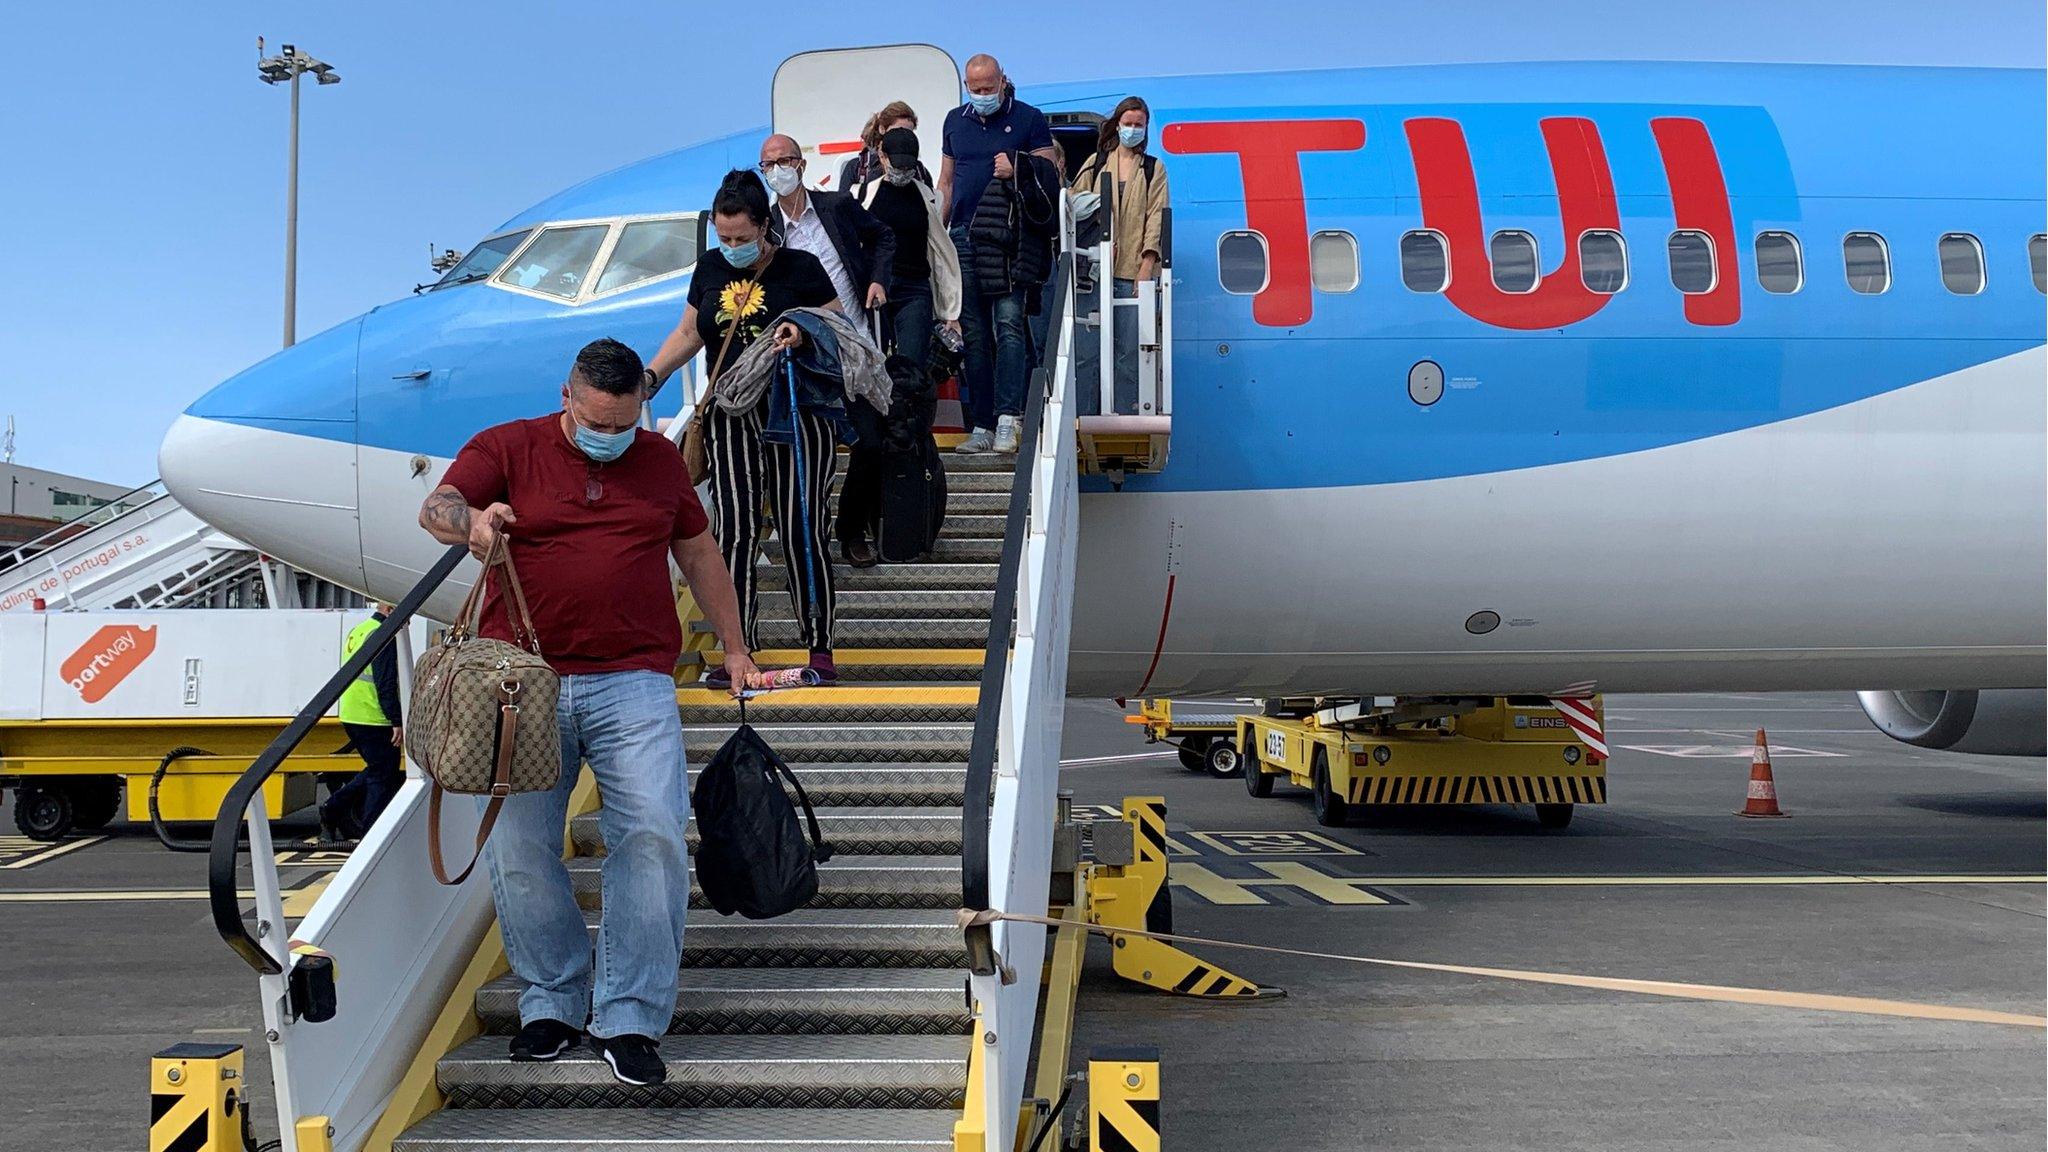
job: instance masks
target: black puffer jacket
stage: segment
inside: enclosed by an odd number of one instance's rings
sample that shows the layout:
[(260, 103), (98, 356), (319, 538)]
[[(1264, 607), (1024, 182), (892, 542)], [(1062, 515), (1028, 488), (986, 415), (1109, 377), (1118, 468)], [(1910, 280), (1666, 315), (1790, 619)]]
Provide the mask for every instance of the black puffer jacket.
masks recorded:
[(1049, 160), (1026, 153), (1017, 179), (989, 181), (969, 225), (969, 252), (963, 254), (963, 274), (973, 277), (978, 291), (990, 295), (1002, 295), (1014, 289), (1042, 284), (1050, 274), (1053, 240), (1057, 227), (1056, 199), (1060, 188), (1059, 172)]

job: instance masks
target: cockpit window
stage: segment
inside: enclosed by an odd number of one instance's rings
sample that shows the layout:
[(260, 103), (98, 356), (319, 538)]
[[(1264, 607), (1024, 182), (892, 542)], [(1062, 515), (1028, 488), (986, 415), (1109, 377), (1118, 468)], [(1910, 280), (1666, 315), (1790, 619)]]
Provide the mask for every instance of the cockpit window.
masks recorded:
[(545, 229), (497, 278), (500, 283), (565, 299), (573, 299), (580, 294), (591, 265), (605, 238), (610, 225), (590, 224)]
[(531, 233), (531, 228), (486, 239), (472, 249), (466, 257), (444, 275), (433, 287), (438, 289), (485, 279), (497, 271), (513, 251), (517, 249)]
[(695, 218), (683, 218), (632, 222), (625, 225), (597, 281), (595, 291), (600, 294), (624, 288), (679, 271), (693, 264), (698, 256)]

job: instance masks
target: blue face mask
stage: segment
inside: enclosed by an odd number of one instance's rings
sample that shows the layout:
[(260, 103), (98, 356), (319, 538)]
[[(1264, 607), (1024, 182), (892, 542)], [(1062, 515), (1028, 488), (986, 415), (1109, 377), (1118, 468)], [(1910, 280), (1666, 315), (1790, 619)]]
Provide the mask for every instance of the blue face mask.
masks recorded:
[(596, 462), (611, 462), (622, 456), (631, 445), (636, 437), (637, 429), (631, 428), (615, 433), (605, 433), (589, 429), (581, 425), (572, 414), (571, 420), (574, 427), (573, 442), (587, 456)]
[(760, 256), (760, 243), (758, 238), (739, 245), (728, 245), (721, 242), (719, 248), (721, 255), (735, 269), (750, 268)]
[(1124, 125), (1118, 127), (1118, 137), (1121, 145), (1127, 148), (1136, 148), (1144, 142), (1147, 130), (1143, 127)]
[(994, 113), (1001, 107), (1003, 100), (1000, 90), (996, 93), (985, 95), (970, 93), (969, 104), (976, 113), (985, 117)]

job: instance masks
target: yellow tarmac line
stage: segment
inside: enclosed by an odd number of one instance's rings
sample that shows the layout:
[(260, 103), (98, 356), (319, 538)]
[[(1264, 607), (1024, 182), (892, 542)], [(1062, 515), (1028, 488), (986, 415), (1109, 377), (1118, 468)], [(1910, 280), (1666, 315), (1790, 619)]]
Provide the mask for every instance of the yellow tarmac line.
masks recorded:
[(1354, 876), (1330, 877), (1351, 884), (1386, 887), (1417, 886), (1445, 887), (1460, 886), (1493, 887), (1586, 886), (1814, 886), (1837, 885), (2040, 885), (2048, 882), (2048, 876), (2013, 874), (1977, 875), (1867, 875), (1821, 874), (1817, 875), (1564, 876)]
[[(199, 900), (207, 899), (209, 894), (206, 890), (104, 890), (0, 892), (0, 904), (19, 903), (113, 902), (149, 902)], [(237, 896), (243, 899), (253, 899), (256, 895), (253, 890), (240, 890)]]
[(23, 858), (0, 866), (0, 870), (8, 870), (21, 869), (40, 864), (69, 853), (108, 840), (107, 836), (94, 836), (42, 849), (32, 850), (30, 854)]

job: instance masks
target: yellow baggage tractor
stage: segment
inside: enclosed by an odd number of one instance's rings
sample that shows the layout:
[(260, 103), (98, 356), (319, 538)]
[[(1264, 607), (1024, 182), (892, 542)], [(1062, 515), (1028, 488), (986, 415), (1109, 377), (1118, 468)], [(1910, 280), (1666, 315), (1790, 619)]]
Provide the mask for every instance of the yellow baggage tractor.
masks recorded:
[(1271, 796), (1275, 780), (1284, 779), (1310, 790), (1317, 823), (1337, 827), (1377, 806), (1500, 804), (1533, 805), (1544, 828), (1568, 826), (1576, 805), (1607, 802), (1601, 697), (1571, 700), (1530, 697), (1326, 699), (1268, 710), (1282, 714), (1238, 716), (1236, 744), (1242, 753), (1246, 789), (1255, 797)]
[(1169, 743), (1177, 748), (1181, 764), (1191, 772), (1206, 772), (1221, 779), (1241, 775), (1242, 767), (1237, 744), (1238, 712), (1222, 710), (1222, 705), (1177, 707), (1170, 699), (1156, 698), (1142, 701), (1138, 713), (1124, 717), (1125, 723), (1140, 726), (1145, 730), (1148, 743)]

